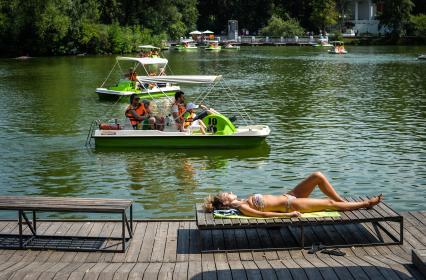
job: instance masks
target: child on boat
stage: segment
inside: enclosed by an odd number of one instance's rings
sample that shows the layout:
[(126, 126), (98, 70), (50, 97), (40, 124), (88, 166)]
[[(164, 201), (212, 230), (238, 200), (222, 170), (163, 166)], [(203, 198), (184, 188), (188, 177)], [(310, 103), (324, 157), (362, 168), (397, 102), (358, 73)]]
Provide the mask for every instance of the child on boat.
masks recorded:
[[(270, 195), (254, 194), (245, 199), (238, 199), (236, 195), (231, 192), (222, 192), (214, 196), (210, 196), (204, 200), (204, 209), (208, 212), (221, 209), (238, 209), (243, 215), (257, 217), (298, 217), (304, 212), (311, 212), (329, 210), (338, 210), (343, 211), (364, 208), (370, 208), (379, 203), (383, 200), (383, 195), (379, 195), (371, 198), (358, 201), (349, 202), (344, 200), (336, 191), (324, 175), (320, 172), (315, 172), (306, 178), (301, 182), (291, 191), (280, 195)], [(308, 198), (311, 193), (317, 187), (329, 198), (323, 199)]]
[(185, 122), (184, 123), (184, 129), (188, 129), (191, 131), (201, 131), (202, 135), (206, 133), (206, 126), (202, 121), (201, 119), (193, 120), (196, 116), (195, 109), (199, 108), (199, 106), (193, 103), (188, 103), (186, 107), (186, 111), (184, 115)]

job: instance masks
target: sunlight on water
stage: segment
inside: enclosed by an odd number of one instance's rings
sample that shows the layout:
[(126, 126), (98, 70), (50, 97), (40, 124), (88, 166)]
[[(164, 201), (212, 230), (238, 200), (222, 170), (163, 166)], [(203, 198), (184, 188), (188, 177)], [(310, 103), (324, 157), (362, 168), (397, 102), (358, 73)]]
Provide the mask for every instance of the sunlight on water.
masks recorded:
[[(116, 150), (86, 149), (84, 145), (90, 123), (95, 119), (124, 118), (125, 103), (100, 102), (93, 90), (101, 85), (114, 63), (114, 57), (78, 57), (36, 58), (24, 61), (0, 59), (0, 128), (2, 132), (0, 140), (0, 194), (130, 198), (136, 201), (136, 218), (193, 217), (193, 205), (208, 194), (230, 189), (241, 196), (256, 192), (267, 193), (283, 193), (312, 171), (321, 170), (329, 177), (338, 191), (348, 196), (384, 194), (387, 201), (397, 210), (425, 210), (426, 182), (426, 63), (414, 58), (426, 49), (411, 47), (348, 47), (349, 54), (344, 56), (331, 55), (322, 50), (304, 47), (247, 47), (238, 52), (205, 53), (201, 51), (193, 53), (178, 53), (171, 51), (165, 53), (174, 74), (222, 74), (227, 82), (256, 123), (270, 125), (272, 132), (264, 145), (252, 150)], [(205, 102), (228, 115), (239, 115), (223, 90), (218, 89)], [(197, 86), (183, 87), (188, 101), (196, 99), (203, 88)], [(240, 116), (237, 124), (244, 123)]]

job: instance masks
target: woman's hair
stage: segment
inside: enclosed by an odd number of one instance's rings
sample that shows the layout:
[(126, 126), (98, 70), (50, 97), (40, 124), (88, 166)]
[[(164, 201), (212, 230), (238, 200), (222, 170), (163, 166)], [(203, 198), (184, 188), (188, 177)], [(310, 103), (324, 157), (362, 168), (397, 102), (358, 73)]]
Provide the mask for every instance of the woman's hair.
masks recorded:
[(229, 209), (230, 207), (226, 205), (226, 206), (224, 205), (222, 200), (221, 197), (221, 193), (218, 193), (218, 194), (214, 196), (210, 195), (206, 198), (205, 198), (204, 202), (203, 207), (206, 212), (213, 212), (213, 210), (218, 209)]
[(237, 200), (232, 201), (228, 205), (228, 201), (224, 203), (222, 196), (225, 193), (221, 192), (214, 196), (210, 195), (204, 199), (204, 202), (203, 207), (206, 212), (213, 212), (213, 210), (223, 210), (232, 208), (236, 208), (240, 207), (241, 203)]

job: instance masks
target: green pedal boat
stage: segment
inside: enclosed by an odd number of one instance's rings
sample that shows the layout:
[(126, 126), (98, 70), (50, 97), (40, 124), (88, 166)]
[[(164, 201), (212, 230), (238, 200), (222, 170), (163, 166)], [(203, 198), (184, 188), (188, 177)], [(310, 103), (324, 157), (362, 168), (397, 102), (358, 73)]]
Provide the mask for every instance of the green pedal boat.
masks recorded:
[[(95, 89), (100, 99), (120, 100), (123, 101), (128, 102), (129, 96), (135, 93), (136, 94), (145, 99), (150, 99), (161, 98), (165, 96), (173, 96), (176, 91), (180, 90), (180, 86), (170, 83), (144, 83), (138, 80), (137, 72), (140, 72), (144, 75), (149, 75), (158, 76), (165, 75), (165, 71), (168, 61), (167, 59), (158, 57), (117, 57), (116, 62), (106, 79), (100, 87)], [(115, 68), (123, 69), (122, 64), (126, 62), (131, 64), (131, 66), (128, 73), (122, 73), (122, 77), (116, 84), (106, 87), (104, 86), (113, 72)]]
[(175, 46), (175, 50), (180, 51), (197, 51), (198, 49), (198, 48), (195, 43), (192, 39), (185, 39), (180, 42), (180, 44), (178, 44)]
[[(232, 100), (231, 104), (236, 107), (231, 110), (239, 115), (236, 119), (232, 121), (226, 115), (213, 110), (215, 112), (206, 115), (201, 121), (205, 124), (207, 133), (203, 134), (199, 131), (191, 131), (189, 128), (182, 132), (178, 131), (173, 119), (166, 113), (165, 127), (163, 131), (157, 130), (134, 130), (127, 121), (121, 125), (116, 122), (108, 124), (97, 122), (93, 122), (88, 137), (88, 144), (93, 138), (96, 147), (129, 148), (243, 148), (254, 147), (260, 145), (270, 133), (270, 128), (266, 125), (250, 124), (251, 120), (250, 117), (241, 106), (239, 100)], [(191, 84), (208, 84), (210, 87), (200, 95), (194, 102), (206, 100), (208, 94), (212, 94), (213, 89), (221, 85), (224, 92), (230, 90), (222, 80), (222, 76), (200, 76), (138, 76), (138, 79), (143, 82), (156, 83), (162, 83), (166, 82), (173, 83), (177, 82)], [(235, 99), (234, 95), (227, 92), (226, 96)], [(236, 122), (241, 122), (243, 125), (237, 125)]]
[(218, 41), (208, 41), (208, 46), (204, 49), (207, 51), (221, 51), (222, 47), (220, 46)]

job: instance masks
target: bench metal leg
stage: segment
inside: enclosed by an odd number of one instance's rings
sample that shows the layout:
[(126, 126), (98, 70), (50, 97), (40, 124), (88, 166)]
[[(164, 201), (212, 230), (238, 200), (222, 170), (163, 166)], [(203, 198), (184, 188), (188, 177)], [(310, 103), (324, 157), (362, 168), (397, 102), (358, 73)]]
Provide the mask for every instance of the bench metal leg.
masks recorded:
[[(378, 227), (386, 233), (393, 241), (393, 243), (386, 242), (383, 244), (403, 244), (403, 230), (404, 232), (403, 225), (403, 220), (401, 219), (400, 221), (396, 221), (400, 224), (399, 231), (399, 239), (381, 224), (378, 222), (372, 222), (372, 224)], [(392, 222), (391, 220), (390, 222)]]
[(133, 234), (133, 206), (131, 203), (130, 208), (130, 220), (131, 234), (132, 232), (131, 236), (132, 238)]
[(125, 238), (125, 213), (123, 210), (122, 217), (122, 252), (125, 252), (126, 239)]
[(124, 220), (129, 234), (129, 238), (132, 238), (133, 234), (132, 233), (131, 225), (129, 225), (129, 221), (128, 220), (125, 211), (124, 213)]
[[(29, 220), (24, 211), (22, 211), (22, 216), (27, 224), (28, 227), (31, 231), (34, 236), (36, 235), (36, 231), (35, 230), (31, 224), (30, 220)], [(34, 211), (33, 213), (33, 223), (34, 221)]]
[(35, 236), (37, 233), (37, 228), (36, 215), (36, 211), (32, 211), (33, 224), (34, 234)]
[(23, 239), (22, 222), (22, 212), (24, 211), (20, 210), (18, 212), (18, 220), (19, 236), (19, 248), (23, 248)]

